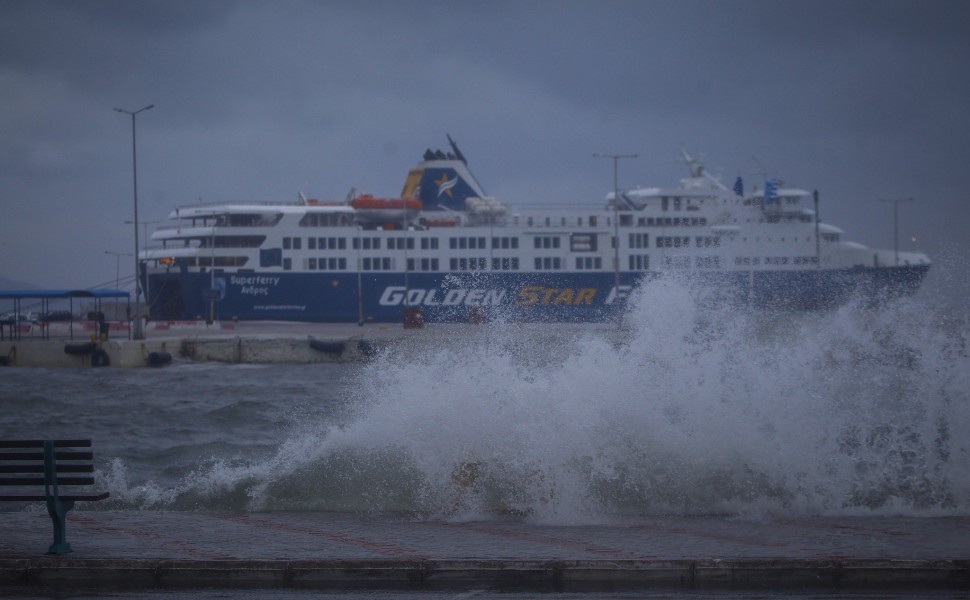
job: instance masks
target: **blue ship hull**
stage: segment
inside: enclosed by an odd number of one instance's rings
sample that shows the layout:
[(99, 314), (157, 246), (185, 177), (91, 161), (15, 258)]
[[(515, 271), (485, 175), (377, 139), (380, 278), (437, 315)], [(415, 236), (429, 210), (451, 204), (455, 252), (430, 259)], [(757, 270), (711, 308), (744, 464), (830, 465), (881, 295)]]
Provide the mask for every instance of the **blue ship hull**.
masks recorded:
[[(612, 319), (622, 309), (632, 289), (645, 279), (659, 277), (658, 273), (622, 272), (618, 291), (614, 273), (507, 273), (503, 272), (421, 273), (323, 273), (261, 273), (217, 272), (213, 274), (173, 270), (168, 273), (153, 273), (145, 278), (152, 320), (277, 320), (319, 322), (402, 322), (406, 306), (420, 307), (426, 322), (464, 322), (469, 320), (499, 318), (526, 322), (597, 322)], [(703, 301), (735, 304), (759, 309), (812, 310), (834, 308), (856, 297), (870, 304), (916, 293), (929, 265), (838, 270), (695, 272), (682, 280), (702, 292)]]

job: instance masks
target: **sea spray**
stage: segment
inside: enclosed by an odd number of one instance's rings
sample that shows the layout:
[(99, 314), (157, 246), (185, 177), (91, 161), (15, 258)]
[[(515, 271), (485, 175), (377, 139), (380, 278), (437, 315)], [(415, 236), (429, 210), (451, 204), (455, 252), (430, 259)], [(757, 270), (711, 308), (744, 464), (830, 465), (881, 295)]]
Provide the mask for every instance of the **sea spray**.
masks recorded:
[(970, 508), (970, 464), (968, 460), (970, 365), (962, 338), (966, 331), (947, 327), (939, 313), (913, 300), (878, 308), (850, 305), (833, 312), (812, 314), (762, 313), (697, 300), (684, 284), (662, 278), (639, 287), (620, 325), (574, 328), (497, 322), (467, 328), (459, 338), (438, 339), (430, 328), (353, 371), (352, 402), (343, 420), (302, 418), (280, 430), (276, 451), (262, 457), (203, 461), (172, 490), (147, 492), (136, 484), (130, 493), (152, 506), (285, 510), (398, 511), (435, 518), (464, 519), (513, 514), (539, 521), (580, 524), (639, 514), (965, 514)]

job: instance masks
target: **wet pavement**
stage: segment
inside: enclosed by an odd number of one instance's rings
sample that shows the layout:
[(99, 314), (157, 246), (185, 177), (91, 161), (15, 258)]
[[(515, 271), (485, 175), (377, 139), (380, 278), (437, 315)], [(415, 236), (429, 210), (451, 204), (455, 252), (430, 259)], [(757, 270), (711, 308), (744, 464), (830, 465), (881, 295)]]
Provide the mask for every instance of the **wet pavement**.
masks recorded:
[(0, 586), (36, 587), (74, 585), (117, 586), (136, 588), (170, 587), (449, 590), (609, 591), (639, 589), (699, 590), (710, 589), (815, 589), (836, 590), (905, 589), (969, 591), (970, 517), (909, 518), (903, 517), (810, 517), (743, 519), (720, 517), (642, 517), (609, 524), (580, 526), (544, 525), (513, 518), (468, 522), (453, 522), (392, 515), (359, 515), (346, 513), (74, 511), (68, 516), (67, 537), (74, 552), (61, 556), (44, 555), (52, 537), (51, 521), (43, 511), (0, 513)]

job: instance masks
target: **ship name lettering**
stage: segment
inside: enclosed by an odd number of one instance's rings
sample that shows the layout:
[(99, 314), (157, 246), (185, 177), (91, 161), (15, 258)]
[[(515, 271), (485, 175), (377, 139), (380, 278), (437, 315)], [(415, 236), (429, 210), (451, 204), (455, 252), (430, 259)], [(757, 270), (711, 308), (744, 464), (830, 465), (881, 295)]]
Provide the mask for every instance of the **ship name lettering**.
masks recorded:
[(473, 306), (500, 305), (505, 300), (506, 290), (477, 288), (467, 289), (458, 288), (446, 290), (413, 288), (406, 288), (402, 286), (387, 286), (379, 299), (379, 304), (383, 306), (396, 306), (404, 304), (411, 306), (456, 306), (460, 305)]
[(262, 296), (269, 296), (269, 287), (248, 286), (244, 286), (240, 288), (240, 293), (245, 295)]
[(540, 286), (525, 286), (519, 290), (517, 304), (522, 305), (592, 305), (597, 292), (596, 288), (548, 288)]
[(249, 286), (275, 286), (279, 285), (280, 277), (264, 276), (248, 276), (230, 275), (230, 282), (232, 285)]

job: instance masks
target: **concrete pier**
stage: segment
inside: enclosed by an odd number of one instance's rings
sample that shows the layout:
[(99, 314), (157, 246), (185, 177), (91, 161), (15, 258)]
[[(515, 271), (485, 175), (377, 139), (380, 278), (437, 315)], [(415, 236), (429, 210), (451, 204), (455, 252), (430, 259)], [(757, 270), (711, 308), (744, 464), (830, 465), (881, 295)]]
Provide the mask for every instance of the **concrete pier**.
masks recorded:
[[(70, 332), (65, 325), (45, 332), (26, 331), (17, 340), (0, 340), (0, 357), (7, 366), (58, 368), (95, 368), (97, 362), (107, 362), (106, 367), (137, 368), (152, 366), (150, 355), (164, 353), (174, 358), (202, 362), (213, 361), (231, 363), (291, 363), (348, 362), (362, 360), (386, 346), (409, 335), (446, 335), (461, 326), (432, 326), (419, 330), (405, 330), (401, 324), (336, 324), (269, 322), (208, 323), (198, 322), (150, 323), (145, 327), (145, 340), (128, 340), (128, 329), (113, 328), (105, 340), (80, 326)], [(92, 342), (105, 359), (92, 359), (92, 352), (68, 353), (66, 346), (79, 347)]]
[(423, 519), (409, 516), (309, 513), (72, 511), (66, 535), (75, 552), (62, 556), (44, 556), (51, 533), (50, 519), (41, 512), (8, 512), (0, 515), (0, 588), (101, 586), (135, 588), (176, 587), (468, 590), (600, 591), (658, 589), (699, 589), (950, 590), (969, 593), (970, 517), (924, 518), (800, 517), (748, 520), (717, 517), (640, 517), (606, 525), (574, 526), (540, 525), (513, 518), (464, 522)]
[[(93, 331), (79, 328), (69, 335), (65, 325), (42, 333), (32, 331), (21, 335), (19, 340), (0, 340), (0, 358), (8, 366), (59, 368), (93, 368), (92, 354), (68, 354), (64, 348), (69, 344), (89, 343), (92, 339), (107, 358), (107, 368), (140, 368), (151, 366), (149, 358), (152, 353), (167, 353), (175, 360), (182, 359), (200, 362), (309, 364), (314, 363), (349, 362), (364, 360), (386, 348), (406, 343), (417, 349), (423, 346), (433, 349), (441, 343), (467, 340), (488, 331), (489, 324), (425, 324), (422, 328), (409, 329), (400, 324), (313, 323), (266, 321), (215, 322), (191, 321), (187, 322), (151, 322), (145, 327), (145, 340), (128, 340), (128, 329), (113, 328), (105, 340), (92, 338)], [(598, 330), (611, 335), (619, 335), (615, 323), (595, 324), (558, 324), (506, 325), (533, 336), (542, 335), (554, 340)]]

